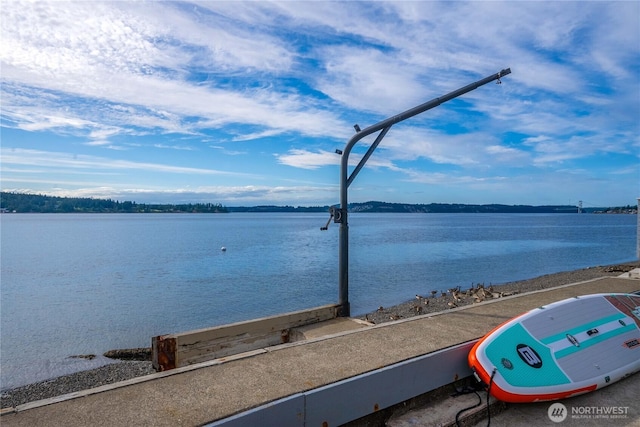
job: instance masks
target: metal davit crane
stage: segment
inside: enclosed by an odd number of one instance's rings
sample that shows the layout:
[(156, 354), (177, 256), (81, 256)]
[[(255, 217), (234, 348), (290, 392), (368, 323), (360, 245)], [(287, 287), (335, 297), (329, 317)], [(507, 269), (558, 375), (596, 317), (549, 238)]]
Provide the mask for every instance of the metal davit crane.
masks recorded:
[[(340, 176), (340, 208), (330, 207), (330, 218), (327, 226), (320, 228), (326, 230), (331, 219), (340, 224), (339, 235), (339, 304), (337, 316), (350, 317), (350, 306), (348, 294), (348, 229), (347, 210), (348, 204), (347, 189), (392, 126), (407, 119), (417, 115), (478, 88), (494, 80), (500, 83), (500, 78), (511, 73), (510, 68), (506, 68), (497, 73), (470, 84), (445, 95), (422, 104), (363, 129), (355, 125), (356, 134), (348, 141), (343, 151), (337, 150), (338, 154), (342, 154)], [(348, 175), (348, 160), (350, 152), (358, 141), (378, 131), (378, 135), (349, 177)]]

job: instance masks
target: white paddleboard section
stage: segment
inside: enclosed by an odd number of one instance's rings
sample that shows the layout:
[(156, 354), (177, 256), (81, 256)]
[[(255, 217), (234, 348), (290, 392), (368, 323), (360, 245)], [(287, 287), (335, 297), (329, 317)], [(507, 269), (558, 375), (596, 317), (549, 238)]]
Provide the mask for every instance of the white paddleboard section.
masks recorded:
[(469, 354), (469, 364), (479, 378), (490, 386), (490, 392), (498, 399), (509, 402), (530, 402), (562, 399), (598, 389), (624, 378), (640, 370), (640, 295), (630, 294), (594, 294), (567, 299), (534, 309), (499, 326), (476, 343)]

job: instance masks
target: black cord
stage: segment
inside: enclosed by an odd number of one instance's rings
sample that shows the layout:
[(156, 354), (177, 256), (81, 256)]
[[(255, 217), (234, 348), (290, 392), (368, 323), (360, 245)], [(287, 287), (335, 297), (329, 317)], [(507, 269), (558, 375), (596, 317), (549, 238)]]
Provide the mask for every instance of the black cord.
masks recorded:
[(457, 413), (455, 418), (456, 426), (460, 427), (459, 421), (459, 417), (462, 413), (480, 406), (482, 403), (481, 397), (479, 393), (478, 392), (474, 390), (473, 392), (475, 393), (479, 400), (478, 403), (472, 406), (465, 408), (461, 410)]
[[(461, 389), (456, 389), (456, 393), (451, 396), (454, 397), (464, 394), (468, 394), (474, 392), (479, 399), (478, 403), (472, 406), (465, 408), (461, 410), (457, 413), (455, 418), (456, 426), (460, 427), (459, 417), (463, 413), (467, 411), (478, 407), (482, 404), (482, 400), (480, 395), (476, 389), (468, 387)], [(490, 423), (491, 419), (490, 414), (490, 407), (489, 403), (490, 395), (490, 390), (497, 370), (495, 367), (492, 372), (488, 386), (486, 389), (487, 397), (486, 396), (487, 404), (487, 418), (488, 420), (487, 427), (490, 427)]]
[(487, 418), (488, 420), (487, 427), (490, 427), (491, 418), (490, 411), (490, 391), (493, 381), (495, 375), (498, 369), (494, 368), (492, 373), (490, 379), (487, 389), (487, 395), (486, 399), (487, 409)]

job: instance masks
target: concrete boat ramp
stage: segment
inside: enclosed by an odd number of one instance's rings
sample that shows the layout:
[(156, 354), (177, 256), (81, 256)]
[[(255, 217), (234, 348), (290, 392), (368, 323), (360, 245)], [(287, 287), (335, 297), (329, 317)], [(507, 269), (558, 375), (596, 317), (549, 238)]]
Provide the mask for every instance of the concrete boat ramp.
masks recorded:
[[(344, 425), (381, 426), (455, 425), (456, 412), (477, 403), (478, 397), (474, 393), (451, 398), (456, 389), (473, 383), (466, 359), (470, 347), (483, 335), (501, 323), (530, 309), (576, 295), (606, 292), (637, 292), (640, 288), (637, 272), (623, 277), (609, 277), (508, 297), (437, 313), (372, 326), (350, 319), (336, 319), (298, 328), (299, 340), (178, 368), (123, 382), (5, 409), (0, 420), (1, 426), (200, 426), (313, 426), (324, 427)], [(564, 401), (564, 405), (582, 404), (582, 408), (606, 405), (626, 408), (626, 414), (620, 414), (611, 425), (640, 425), (640, 407), (637, 403), (640, 386), (640, 373), (599, 391)], [(490, 402), (492, 409), (491, 425), (556, 425), (547, 415), (549, 403), (507, 406), (501, 402)], [(486, 425), (486, 404), (466, 412), (459, 419), (461, 425)], [(584, 412), (580, 418), (568, 418), (562, 425), (592, 425)]]

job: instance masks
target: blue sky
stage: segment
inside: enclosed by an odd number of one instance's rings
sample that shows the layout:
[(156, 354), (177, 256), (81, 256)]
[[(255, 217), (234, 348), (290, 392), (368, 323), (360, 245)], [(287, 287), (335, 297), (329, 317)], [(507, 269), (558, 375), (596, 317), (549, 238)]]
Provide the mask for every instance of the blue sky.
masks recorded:
[[(634, 204), (640, 187), (640, 2), (210, 2), (1, 2), (1, 190), (158, 203), (209, 202), (233, 206), (268, 204), (306, 206), (339, 203), (339, 154), (353, 134), (356, 122), (363, 128), (509, 67), (513, 70), (499, 85), (492, 83), (392, 127), (349, 189), (349, 202), (374, 200), (411, 203), (577, 204), (581, 199), (586, 207)], [(375, 137), (358, 142), (349, 159), (354, 166)]]

